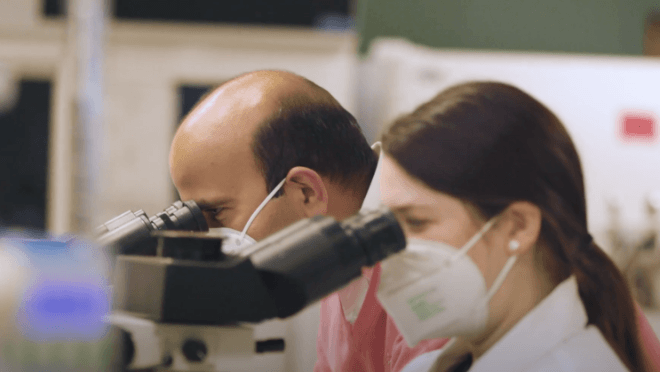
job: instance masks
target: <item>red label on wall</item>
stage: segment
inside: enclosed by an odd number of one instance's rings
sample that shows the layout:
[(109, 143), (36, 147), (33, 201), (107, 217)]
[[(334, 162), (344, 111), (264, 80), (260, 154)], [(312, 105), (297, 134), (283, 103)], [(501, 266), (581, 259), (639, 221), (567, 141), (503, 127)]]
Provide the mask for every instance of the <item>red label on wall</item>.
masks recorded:
[(655, 140), (658, 131), (656, 120), (651, 114), (641, 113), (625, 113), (622, 118), (621, 129), (621, 134), (624, 139)]

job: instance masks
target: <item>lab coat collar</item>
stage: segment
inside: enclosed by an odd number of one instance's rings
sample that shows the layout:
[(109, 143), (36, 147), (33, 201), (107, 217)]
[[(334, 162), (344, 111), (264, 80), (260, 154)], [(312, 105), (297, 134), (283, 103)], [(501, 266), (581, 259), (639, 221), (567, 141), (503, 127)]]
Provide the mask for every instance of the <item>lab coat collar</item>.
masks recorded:
[(510, 366), (512, 361), (516, 361), (515, 365), (524, 370), (561, 342), (576, 333), (583, 331), (587, 324), (588, 318), (584, 307), (579, 295), (576, 277), (572, 276), (560, 284), (530, 312), (517, 323), (507, 334), (476, 361), (470, 370), (472, 372), (499, 370), (498, 366)]

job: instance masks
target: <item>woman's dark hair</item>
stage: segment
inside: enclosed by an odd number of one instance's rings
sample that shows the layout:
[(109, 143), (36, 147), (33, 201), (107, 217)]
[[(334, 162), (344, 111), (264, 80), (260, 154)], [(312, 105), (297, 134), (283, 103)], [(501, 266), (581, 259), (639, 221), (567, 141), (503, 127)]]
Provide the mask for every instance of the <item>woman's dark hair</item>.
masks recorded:
[(587, 312), (589, 324), (596, 325), (623, 362), (633, 371), (645, 370), (638, 334), (635, 306), (625, 279), (612, 261), (591, 239), (588, 232), (583, 178), (579, 156), (565, 128), (556, 116), (541, 103), (515, 87), (495, 82), (471, 82), (448, 88), (410, 114), (395, 121), (382, 135), (383, 150), (411, 175), (436, 190), (456, 197), (475, 207), (486, 220), (498, 214), (514, 201), (528, 201), (539, 207), (542, 213), (542, 222), (535, 262), (546, 270), (555, 286), (572, 275), (576, 276), (580, 295)]

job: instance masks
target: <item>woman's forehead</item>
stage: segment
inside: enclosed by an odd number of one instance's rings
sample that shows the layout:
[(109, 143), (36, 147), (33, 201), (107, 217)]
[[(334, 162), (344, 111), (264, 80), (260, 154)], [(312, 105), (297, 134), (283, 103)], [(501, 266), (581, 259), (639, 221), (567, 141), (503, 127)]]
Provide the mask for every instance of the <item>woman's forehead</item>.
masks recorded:
[(411, 176), (390, 157), (384, 155), (382, 166), (380, 185), (381, 202), (391, 208), (410, 207), (435, 207), (448, 206), (452, 204), (460, 204), (459, 200), (448, 195), (432, 189), (420, 181)]

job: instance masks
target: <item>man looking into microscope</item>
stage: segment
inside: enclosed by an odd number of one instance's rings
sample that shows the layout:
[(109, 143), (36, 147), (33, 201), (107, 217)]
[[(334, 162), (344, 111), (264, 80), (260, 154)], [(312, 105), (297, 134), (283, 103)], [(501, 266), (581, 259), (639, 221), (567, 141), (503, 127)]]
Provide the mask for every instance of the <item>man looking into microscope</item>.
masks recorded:
[[(379, 201), (379, 184), (373, 181), (379, 155), (370, 148), (354, 118), (325, 90), (308, 80), (291, 73), (279, 71), (256, 71), (239, 76), (223, 84), (201, 100), (181, 124), (173, 141), (170, 156), (171, 176), (182, 200), (194, 199), (203, 211), (211, 229), (227, 238), (227, 250), (238, 250), (275, 232), (298, 220), (320, 214), (327, 214), (340, 221), (362, 209), (375, 207)], [(321, 306), (321, 321), (317, 343), (318, 360), (314, 371), (398, 371), (415, 356), (441, 347), (446, 340), (430, 340), (422, 342), (414, 348), (408, 348), (394, 325), (375, 298), (379, 274), (379, 265), (365, 270), (362, 277), (343, 289), (323, 300)]]

